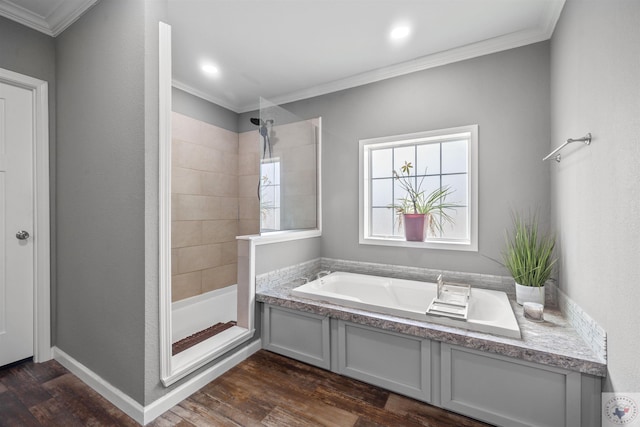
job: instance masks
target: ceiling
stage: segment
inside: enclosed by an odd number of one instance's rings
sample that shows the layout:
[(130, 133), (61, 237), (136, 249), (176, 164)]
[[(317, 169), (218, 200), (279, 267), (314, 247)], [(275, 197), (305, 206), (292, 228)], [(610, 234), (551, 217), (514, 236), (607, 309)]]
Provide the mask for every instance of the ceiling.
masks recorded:
[[(259, 96), (278, 104), (323, 94), (439, 65), (550, 39), (565, 0), (169, 0), (169, 22), (172, 27), (172, 43), (173, 77), (175, 86), (237, 112), (249, 111), (257, 108)], [(390, 42), (388, 35), (392, 27), (403, 22), (413, 27), (410, 36), (401, 43)], [(213, 63), (221, 70), (216, 77), (205, 76), (199, 66), (206, 61)]]
[[(168, 20), (172, 27), (173, 86), (237, 112), (246, 112), (257, 108), (259, 96), (278, 104), (311, 97), (400, 75), (549, 39), (566, 0), (168, 0)], [(0, 0), (0, 14), (53, 36), (60, 33), (98, 0)], [(391, 29), (400, 23), (412, 27), (409, 37), (400, 41), (391, 41), (388, 36)], [(215, 76), (205, 75), (200, 68), (205, 62), (214, 65), (220, 70)]]

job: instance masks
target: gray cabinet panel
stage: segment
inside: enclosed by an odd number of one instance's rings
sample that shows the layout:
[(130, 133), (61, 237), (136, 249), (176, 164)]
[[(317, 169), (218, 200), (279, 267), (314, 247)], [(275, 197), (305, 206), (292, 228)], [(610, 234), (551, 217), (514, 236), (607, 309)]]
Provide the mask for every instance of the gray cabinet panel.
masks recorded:
[(343, 321), (338, 321), (338, 361), (337, 372), (412, 397), (429, 402), (431, 398), (430, 385), (430, 341), (418, 338), (385, 331)]
[(581, 374), (531, 363), (519, 360), (446, 344), (441, 344), (441, 404), (445, 408), (496, 424), (510, 427), (521, 426), (559, 427), (564, 426), (580, 426), (580, 400)]
[(321, 316), (309, 313), (305, 313), (269, 305), (263, 305), (263, 348), (325, 369), (330, 369), (329, 317)]
[(599, 427), (601, 378), (562, 369), (389, 331), (309, 313), (261, 303), (263, 324), (263, 347), (268, 350), (372, 384), (499, 426), (518, 427)]

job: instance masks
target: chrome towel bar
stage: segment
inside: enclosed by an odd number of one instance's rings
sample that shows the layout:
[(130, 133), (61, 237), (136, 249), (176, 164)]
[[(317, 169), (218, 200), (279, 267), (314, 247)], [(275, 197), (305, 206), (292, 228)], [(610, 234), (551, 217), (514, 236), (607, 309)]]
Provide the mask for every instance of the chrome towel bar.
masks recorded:
[(571, 143), (580, 141), (585, 143), (585, 145), (590, 145), (592, 137), (591, 133), (587, 133), (584, 137), (580, 138), (571, 138), (567, 139), (565, 143), (558, 147), (545, 157), (541, 160), (545, 161), (555, 155), (555, 160), (560, 163), (561, 160), (561, 155), (557, 153), (567, 145)]

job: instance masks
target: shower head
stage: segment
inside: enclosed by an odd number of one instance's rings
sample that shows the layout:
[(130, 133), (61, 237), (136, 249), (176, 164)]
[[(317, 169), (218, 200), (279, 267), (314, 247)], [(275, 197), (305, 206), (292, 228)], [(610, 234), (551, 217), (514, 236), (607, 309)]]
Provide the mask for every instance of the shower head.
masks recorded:
[(250, 118), (250, 122), (254, 125), (259, 126), (265, 126), (269, 124), (273, 125), (274, 121), (273, 119), (263, 120), (259, 118)]
[(259, 132), (263, 139), (263, 158), (266, 158), (267, 151), (269, 153), (269, 157), (271, 157), (271, 142), (269, 136), (269, 132), (268, 125), (274, 125), (274, 119), (263, 120), (259, 118), (250, 118), (250, 122), (254, 125), (259, 127)]

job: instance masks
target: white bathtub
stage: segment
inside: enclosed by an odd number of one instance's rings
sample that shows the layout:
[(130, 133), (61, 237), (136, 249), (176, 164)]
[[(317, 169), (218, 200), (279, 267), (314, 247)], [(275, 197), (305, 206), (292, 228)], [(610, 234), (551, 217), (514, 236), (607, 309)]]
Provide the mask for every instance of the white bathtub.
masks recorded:
[(504, 292), (473, 288), (472, 287), (467, 320), (463, 320), (426, 314), (427, 308), (436, 295), (436, 283), (431, 283), (340, 272), (335, 272), (291, 290), (294, 296), (333, 303), (339, 305), (423, 321), (447, 325), (473, 331), (489, 333), (515, 338), (521, 338), (519, 327), (507, 296)]

